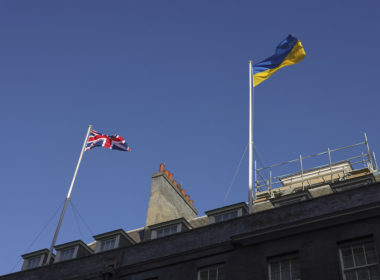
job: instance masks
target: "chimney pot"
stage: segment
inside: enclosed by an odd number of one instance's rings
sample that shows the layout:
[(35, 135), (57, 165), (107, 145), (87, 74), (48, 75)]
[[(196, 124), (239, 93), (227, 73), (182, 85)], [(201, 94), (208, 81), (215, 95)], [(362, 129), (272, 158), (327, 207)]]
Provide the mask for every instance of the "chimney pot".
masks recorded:
[(159, 168), (159, 172), (164, 172), (165, 168), (165, 164), (163, 163), (161, 163)]
[(168, 170), (164, 170), (165, 175), (168, 177), (169, 177), (169, 171)]
[(190, 198), (190, 197), (187, 193), (185, 196), (188, 201)]
[(181, 184), (177, 184), (177, 186), (180, 190), (182, 186)]
[(181, 189), (181, 192), (184, 196), (186, 193), (185, 189)]
[(174, 186), (177, 186), (177, 182), (178, 181), (174, 180), (173, 181)]
[(194, 201), (192, 199), (191, 198), (189, 201), (192, 206)]
[(170, 173), (169, 176), (169, 178), (172, 182), (173, 178), (173, 173)]

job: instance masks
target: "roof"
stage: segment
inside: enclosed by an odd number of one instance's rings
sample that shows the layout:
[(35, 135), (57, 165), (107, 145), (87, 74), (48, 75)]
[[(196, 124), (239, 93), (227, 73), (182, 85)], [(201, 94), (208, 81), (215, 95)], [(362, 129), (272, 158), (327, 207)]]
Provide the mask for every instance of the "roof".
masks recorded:
[(226, 206), (211, 210), (205, 212), (207, 216), (224, 213), (227, 212), (241, 208), (242, 208), (247, 212), (248, 212), (248, 208), (246, 203), (244, 202), (239, 202), (241, 203), (237, 203), (230, 205)]
[(186, 219), (182, 218), (178, 218), (180, 219), (176, 219), (168, 221), (167, 221), (160, 223), (148, 226), (148, 228), (152, 230), (163, 227), (172, 225), (181, 223), (185, 225), (186, 225), (187, 228), (190, 229), (193, 227), (191, 225)]
[(117, 229), (112, 231), (100, 234), (93, 236), (93, 238), (97, 241), (113, 237), (119, 235), (123, 236), (125, 238), (131, 242), (133, 244), (135, 244), (134, 238), (133, 240), (123, 229)]
[(44, 249), (43, 249), (36, 251), (25, 254), (21, 256), (24, 259), (32, 258), (33, 257), (44, 254), (48, 254), (49, 252), (50, 251), (46, 248)]
[(75, 240), (77, 241), (72, 241), (67, 243), (61, 244), (54, 247), (57, 250), (62, 250), (68, 248), (73, 247), (78, 245), (84, 248), (89, 252), (92, 253), (93, 251), (91, 247), (90, 247), (82, 241), (80, 240)]

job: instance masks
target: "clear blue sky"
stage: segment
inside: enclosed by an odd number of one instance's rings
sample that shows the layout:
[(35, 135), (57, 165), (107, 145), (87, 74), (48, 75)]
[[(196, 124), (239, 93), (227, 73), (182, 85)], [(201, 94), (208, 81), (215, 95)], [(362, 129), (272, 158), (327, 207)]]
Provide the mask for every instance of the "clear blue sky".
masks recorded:
[[(225, 194), (248, 139), (248, 60), (259, 61), (273, 54), (276, 45), (290, 33), (302, 41), (307, 55), (300, 64), (282, 69), (255, 89), (255, 141), (263, 161), (268, 164), (294, 159), (301, 153), (306, 155), (362, 141), (363, 133), (367, 132), (372, 149), (380, 155), (379, 106), (380, 102), (379, 65), (380, 2), (375, 0), (365, 1), (235, 1), (164, 1), (119, 0), (109, 1), (41, 1), (1, 0), (0, 5), (0, 118), (2, 143), (0, 149), (1, 191), (0, 216), (1, 225), (0, 275), (10, 273), (22, 254), (49, 247), (58, 219), (57, 214), (32, 246), (28, 247), (62, 204), (70, 183), (88, 124), (93, 124), (95, 129), (108, 134), (118, 133), (126, 138), (133, 150), (130, 154), (97, 148), (85, 154), (72, 195), (72, 201), (93, 233), (80, 222), (79, 232), (72, 206), (68, 209), (57, 244), (80, 239), (89, 244), (93, 235), (120, 228), (128, 230), (144, 226), (152, 175), (163, 161), (191, 196), (199, 213), (222, 206)], [(246, 157), (226, 204), (247, 201), (248, 162)], [(20, 270), (21, 261), (14, 270)]]

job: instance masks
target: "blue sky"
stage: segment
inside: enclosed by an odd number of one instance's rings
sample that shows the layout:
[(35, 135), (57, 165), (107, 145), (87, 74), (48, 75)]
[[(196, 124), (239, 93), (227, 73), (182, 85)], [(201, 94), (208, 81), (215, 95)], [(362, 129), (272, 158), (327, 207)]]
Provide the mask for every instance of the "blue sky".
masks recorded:
[(202, 0), (186, 1), (39, 1), (1, 0), (0, 5), (0, 122), (2, 130), (2, 143), (0, 147), (1, 195), (0, 212), (2, 247), (0, 254), (0, 275), (20, 270), (20, 254), (49, 247), (58, 219), (58, 215), (70, 183), (88, 125), (104, 133), (123, 135), (134, 150), (130, 153), (95, 149), (85, 153), (72, 195), (72, 201), (87, 225), (79, 221), (79, 230), (73, 206), (68, 209), (57, 244), (80, 239), (89, 244), (93, 235), (120, 228), (128, 230), (144, 226), (152, 175), (163, 161), (190, 195), (199, 213), (228, 204), (247, 200), (248, 161), (246, 156), (226, 203), (224, 197), (248, 139), (248, 59), (258, 62), (273, 54), (276, 45), (290, 33), (302, 41), (307, 55), (300, 64), (282, 69), (255, 89), (255, 116), (254, 139), (263, 162), (270, 164), (297, 158), (300, 153), (307, 155), (363, 141), (363, 133), (367, 133), (372, 150), (380, 154), (378, 66), (380, 62), (378, 47), (380, 26), (378, 1), (282, 1), (206, 1)]

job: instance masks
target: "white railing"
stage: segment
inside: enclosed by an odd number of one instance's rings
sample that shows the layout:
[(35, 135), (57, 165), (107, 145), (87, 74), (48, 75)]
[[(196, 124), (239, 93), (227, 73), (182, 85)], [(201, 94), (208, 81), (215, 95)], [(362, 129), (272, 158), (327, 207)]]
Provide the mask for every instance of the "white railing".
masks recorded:
[[(307, 156), (300, 155), (295, 159), (261, 168), (257, 168), (257, 163), (254, 164), (254, 183), (255, 187), (254, 200), (256, 196), (274, 197), (275, 193), (288, 188), (292, 188), (296, 190), (304, 190), (315, 185), (327, 183), (328, 184), (344, 180), (351, 177), (356, 173), (360, 172), (373, 173), (378, 171), (378, 167), (375, 155), (370, 149), (366, 134), (364, 134), (365, 141), (356, 144), (334, 149), (327, 149), (327, 151)], [(305, 168), (305, 162), (308, 160), (314, 160), (316, 165), (310, 168)], [(335, 157), (337, 153), (341, 153), (340, 159), (334, 161)], [(280, 173), (280, 175), (272, 176), (276, 173)]]

